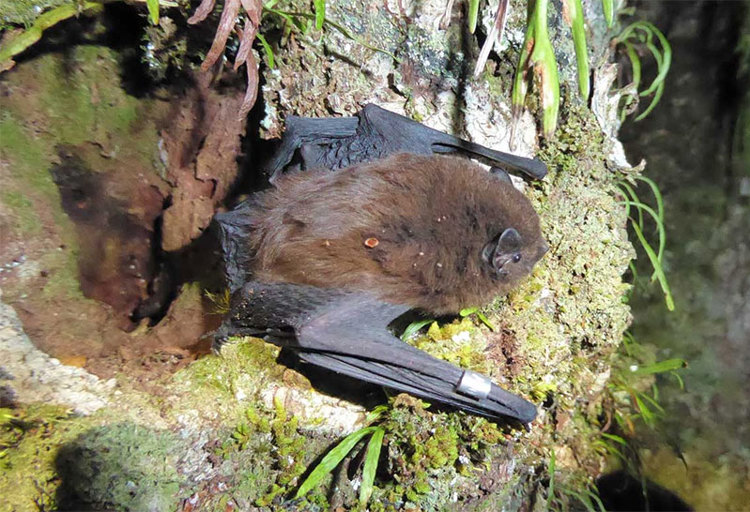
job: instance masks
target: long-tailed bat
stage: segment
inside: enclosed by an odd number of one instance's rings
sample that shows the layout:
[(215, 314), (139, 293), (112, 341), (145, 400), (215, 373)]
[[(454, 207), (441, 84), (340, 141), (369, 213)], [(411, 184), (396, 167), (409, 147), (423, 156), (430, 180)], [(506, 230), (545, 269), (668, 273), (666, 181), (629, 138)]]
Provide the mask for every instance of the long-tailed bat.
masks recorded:
[[(399, 340), (386, 328), (395, 318), (412, 309), (434, 314), (454, 313), (464, 307), (483, 304), (506, 292), (529, 272), (547, 250), (537, 216), (527, 198), (511, 184), (463, 158), (402, 153), (411, 131), (420, 145), (429, 136), (440, 141), (441, 147), (465, 147), (470, 144), (378, 108), (378, 121), (374, 126), (363, 116), (354, 133), (334, 138), (342, 119), (335, 120), (322, 139), (299, 144), (299, 131), (292, 130), (293, 145), (285, 141), (270, 168), (276, 187), (257, 194), (234, 210), (217, 216), (227, 260), (226, 272), (233, 292), (230, 313), (216, 337), (219, 344), (230, 335), (256, 335), (297, 352), (301, 360), (355, 377), (491, 417), (510, 417), (528, 424), (537, 413), (534, 405), (498, 387), (483, 376), (432, 357)], [(470, 150), (522, 170), (525, 162), (534, 173), (543, 175), (544, 164), (473, 145)], [(294, 148), (301, 147), (303, 169), (321, 163), (320, 155), (343, 157), (338, 160), (322, 158), (328, 168), (278, 175), (278, 168), (291, 160)], [(366, 161), (361, 155), (372, 155), (372, 161), (330, 172), (353, 160)], [(342, 139), (347, 148), (357, 147), (358, 153), (342, 151)], [(398, 140), (389, 146), (387, 134), (396, 135)], [(309, 120), (324, 130), (323, 120)]]

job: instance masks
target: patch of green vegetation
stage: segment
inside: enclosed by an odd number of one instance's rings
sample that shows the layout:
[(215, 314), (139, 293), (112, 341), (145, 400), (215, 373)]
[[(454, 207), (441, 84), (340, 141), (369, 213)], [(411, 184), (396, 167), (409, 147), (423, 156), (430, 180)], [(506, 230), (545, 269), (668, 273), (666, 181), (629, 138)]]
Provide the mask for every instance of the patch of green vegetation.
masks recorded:
[[(226, 434), (226, 439), (214, 453), (223, 460), (222, 471), (231, 479), (232, 497), (244, 510), (260, 506), (274, 508), (284, 502), (289, 503), (288, 495), (298, 483), (298, 479), (326, 441), (304, 433), (300, 428), (298, 418), (288, 412), (278, 398), (272, 410), (254, 404), (244, 411), (242, 418), (232, 431)], [(299, 511), (317, 507), (322, 510), (329, 508), (324, 494), (314, 493), (297, 502)], [(214, 505), (221, 506), (221, 499)]]
[(22, 25), (29, 26), (38, 17), (41, 12), (51, 8), (66, 4), (75, 4), (76, 2), (72, 0), (4, 0), (0, 5), (0, 30), (7, 29), (14, 25)]
[(69, 248), (65, 250), (54, 250), (46, 253), (39, 258), (40, 265), (48, 271), (49, 275), (42, 292), (43, 297), (51, 299), (71, 299), (88, 300), (83, 295), (80, 286), (78, 267), (75, 249)]
[(118, 76), (119, 64), (113, 51), (105, 47), (91, 46), (78, 46), (73, 49), (73, 64), (51, 55), (39, 59), (38, 66), (39, 79), (43, 87), (40, 96), (40, 106), (48, 117), (52, 136), (57, 144), (79, 145), (89, 141), (101, 141), (106, 142), (106, 138), (124, 138), (129, 134), (132, 124), (136, 120), (138, 99), (124, 93), (117, 82), (109, 83), (101, 79), (102, 75), (112, 78)]
[(59, 196), (51, 176), (48, 172), (51, 157), (50, 148), (47, 140), (25, 127), (24, 123), (6, 111), (0, 117), (0, 157), (10, 163), (11, 176), (19, 179), (21, 187), (39, 192), (45, 195), (46, 199), (59, 202)]
[(181, 487), (186, 481), (185, 477), (177, 472), (176, 465), (180, 452), (180, 440), (169, 431), (157, 431), (150, 428), (132, 423), (121, 423), (93, 428), (83, 433), (61, 447), (56, 458), (57, 471), (62, 480), (58, 494), (62, 506), (71, 505), (119, 510), (173, 510), (184, 496)]
[(70, 411), (59, 406), (32, 403), (10, 409), (0, 409), (0, 495), (4, 497), (0, 502), (0, 511), (7, 512), (18, 510), (49, 510), (56, 509), (57, 474), (56, 459), (59, 446), (70, 441), (93, 424), (91, 419), (74, 416)]
[(414, 338), (411, 343), (418, 348), (436, 357), (465, 368), (484, 373), (489, 370), (488, 362), (484, 352), (487, 347), (487, 341), (485, 337), (480, 335), (479, 331), (470, 318), (463, 318), (441, 326), (436, 322), (432, 322), (425, 335)]
[(41, 229), (40, 220), (37, 213), (34, 209), (33, 204), (26, 196), (16, 191), (10, 190), (3, 190), (0, 194), (0, 202), (12, 210), (12, 218), (16, 228), (23, 234), (32, 236), (40, 233)]
[[(367, 506), (371, 510), (383, 510), (419, 508), (426, 510), (438, 509), (454, 492), (457, 485), (466, 484), (476, 477), (477, 472), (482, 472), (504, 440), (507, 433), (485, 419), (467, 415), (463, 413), (427, 412), (429, 404), (402, 393), (391, 400), (390, 405), (377, 408), (368, 416), (369, 425), (345, 437), (321, 459), (298, 489), (297, 497), (301, 498), (328, 481), (327, 477), (346, 459), (358, 460), (360, 452), (364, 453), (360, 493), (356, 502), (359, 507)], [(374, 498), (368, 503), (371, 494)]]
[(223, 399), (233, 400), (239, 390), (253, 394), (257, 392), (261, 383), (270, 380), (280, 380), (285, 368), (276, 362), (280, 349), (257, 338), (243, 338), (241, 339), (232, 339), (223, 345), (219, 355), (207, 355), (176, 374), (174, 378), (176, 382), (187, 385), (191, 392), (205, 397), (206, 392), (214, 391)]
[(556, 473), (556, 460), (554, 450), (550, 450), (547, 472), (548, 473), (547, 502), (547, 510), (553, 510), (566, 511), (583, 509), (589, 512), (605, 512), (606, 510), (599, 496), (595, 486), (593, 486), (591, 482), (586, 480), (578, 482), (569, 480), (558, 480)]
[[(639, 97), (647, 97), (653, 95), (650, 103), (634, 120), (639, 121), (644, 119), (657, 105), (663, 94), (666, 77), (671, 66), (672, 52), (668, 40), (658, 28), (648, 21), (640, 20), (625, 27), (619, 35), (613, 39), (613, 44), (624, 49), (625, 53), (631, 64), (632, 82), (623, 88), (623, 103), (621, 111), (621, 119), (638, 109)], [(649, 85), (641, 90), (641, 58), (640, 53), (648, 52), (656, 62), (657, 68), (657, 74)]]

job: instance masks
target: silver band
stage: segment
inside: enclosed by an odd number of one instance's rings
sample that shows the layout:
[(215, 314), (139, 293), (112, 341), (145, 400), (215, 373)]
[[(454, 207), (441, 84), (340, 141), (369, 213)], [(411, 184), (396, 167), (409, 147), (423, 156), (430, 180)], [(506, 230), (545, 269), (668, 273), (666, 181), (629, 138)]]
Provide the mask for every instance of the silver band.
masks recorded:
[(485, 376), (469, 370), (465, 370), (456, 388), (456, 391), (465, 395), (478, 399), (482, 399), (487, 398), (491, 390), (492, 382)]

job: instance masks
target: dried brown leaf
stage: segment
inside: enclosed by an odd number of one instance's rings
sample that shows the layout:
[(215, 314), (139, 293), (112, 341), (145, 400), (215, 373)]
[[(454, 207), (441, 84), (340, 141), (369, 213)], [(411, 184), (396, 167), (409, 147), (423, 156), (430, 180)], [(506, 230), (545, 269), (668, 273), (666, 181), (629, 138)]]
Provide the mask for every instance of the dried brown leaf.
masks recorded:
[(188, 24), (196, 24), (206, 19), (213, 9), (215, 4), (215, 0), (203, 0), (199, 6), (194, 13), (188, 20)]
[(201, 69), (205, 71), (211, 69), (216, 62), (221, 58), (229, 36), (233, 28), (240, 9), (240, 0), (226, 0), (220, 21), (216, 31), (215, 37), (211, 47), (202, 64)]
[(256, 101), (258, 92), (258, 64), (253, 52), (249, 52), (247, 58), (246, 64), (247, 68), (247, 86), (245, 96), (241, 105), (239, 113), (240, 118), (243, 118), (247, 115), (254, 105)]

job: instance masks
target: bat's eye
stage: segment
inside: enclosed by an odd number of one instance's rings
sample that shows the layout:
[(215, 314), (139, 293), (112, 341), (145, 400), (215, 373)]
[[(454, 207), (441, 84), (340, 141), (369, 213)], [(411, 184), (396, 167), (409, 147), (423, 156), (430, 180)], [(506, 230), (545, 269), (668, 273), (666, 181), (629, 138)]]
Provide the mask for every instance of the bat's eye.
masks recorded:
[(519, 253), (515, 253), (512, 258), (512, 260), (514, 263), (518, 263), (522, 258), (521, 254)]

